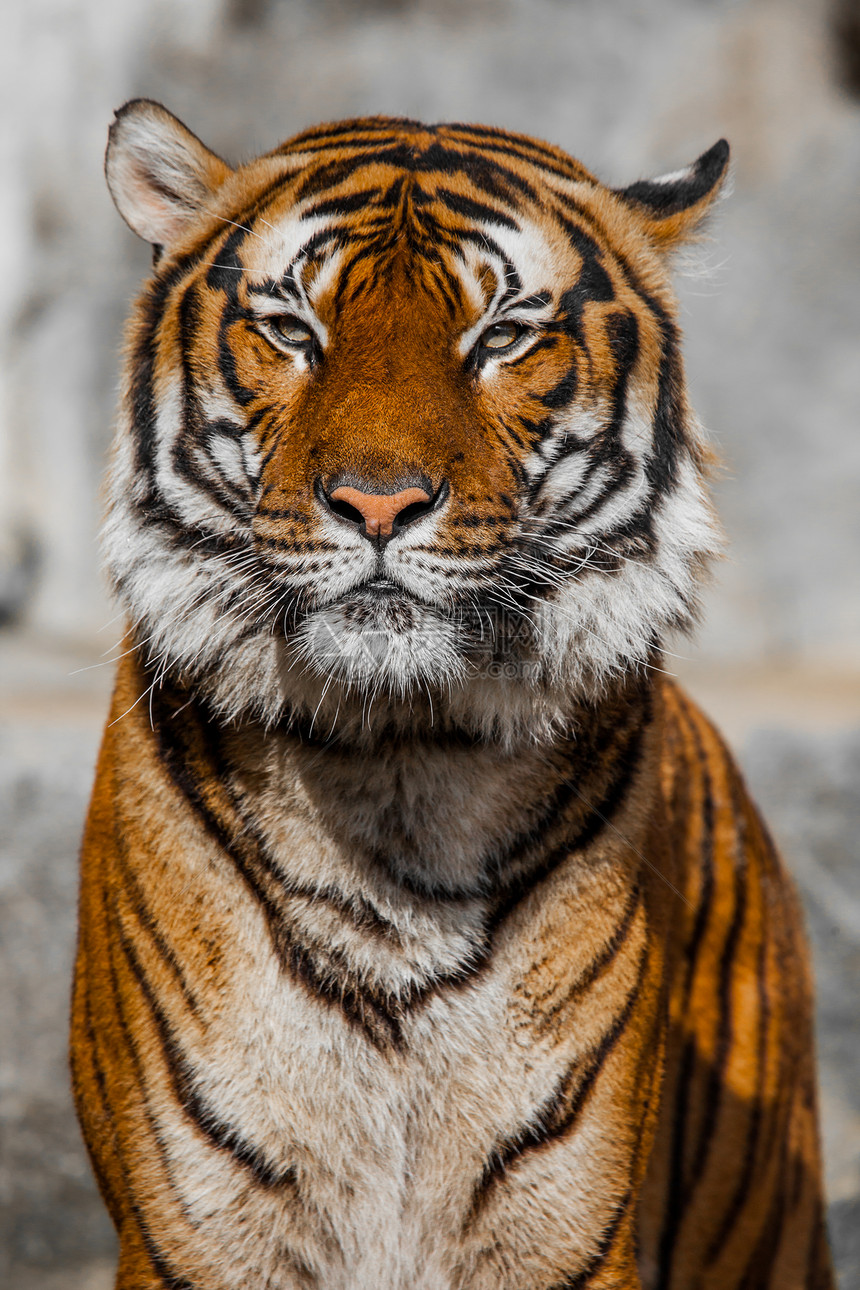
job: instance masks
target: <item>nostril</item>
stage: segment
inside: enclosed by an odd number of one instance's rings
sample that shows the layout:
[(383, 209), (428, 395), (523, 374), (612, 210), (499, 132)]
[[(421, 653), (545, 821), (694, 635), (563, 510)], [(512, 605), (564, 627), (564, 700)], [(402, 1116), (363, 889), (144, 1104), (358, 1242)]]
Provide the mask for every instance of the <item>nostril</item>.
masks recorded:
[(408, 505), (394, 517), (392, 524), (395, 532), (409, 524), (411, 521), (416, 520), (428, 513), (432, 508), (432, 501), (428, 500), (423, 502), (419, 501)]
[(396, 516), (393, 521), (394, 532), (429, 514), (439, 506), (447, 495), (448, 489), (447, 481), (443, 481), (432, 497), (428, 497), (424, 500), (415, 501), (405, 506)]
[(358, 509), (342, 499), (326, 494), (325, 497), (326, 503), (330, 510), (342, 518), (361, 526), (365, 521), (363, 514)]
[(324, 509), (359, 527), (363, 527), (366, 519), (360, 510), (340, 496), (341, 490), (337, 489), (330, 492), (323, 484), (321, 480), (317, 479), (314, 484), (313, 489), (315, 496)]

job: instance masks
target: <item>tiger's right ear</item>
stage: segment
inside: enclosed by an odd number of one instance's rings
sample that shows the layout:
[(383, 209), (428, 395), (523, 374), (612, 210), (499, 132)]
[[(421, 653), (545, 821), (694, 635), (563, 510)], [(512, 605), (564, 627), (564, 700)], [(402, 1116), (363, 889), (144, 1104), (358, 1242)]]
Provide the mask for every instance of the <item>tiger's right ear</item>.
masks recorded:
[(136, 98), (120, 108), (110, 129), (105, 161), (105, 171), (108, 187), (118, 211), (133, 231), (158, 248), (168, 248), (190, 228), (208, 199), (232, 173), (226, 163), (208, 149), (175, 117), (157, 102)]
[(729, 144), (722, 138), (688, 167), (650, 180), (639, 181), (615, 192), (631, 206), (644, 222), (648, 233), (657, 246), (669, 248), (688, 239), (696, 233), (719, 195), (726, 179), (729, 159)]

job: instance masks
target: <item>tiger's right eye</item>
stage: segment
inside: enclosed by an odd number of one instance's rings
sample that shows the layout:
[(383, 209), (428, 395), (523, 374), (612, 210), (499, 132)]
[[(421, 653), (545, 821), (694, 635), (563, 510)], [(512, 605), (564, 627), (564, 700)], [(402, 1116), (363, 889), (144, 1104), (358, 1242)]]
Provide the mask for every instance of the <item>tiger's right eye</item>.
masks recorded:
[(298, 319), (292, 316), (287, 315), (267, 318), (267, 324), (279, 339), (291, 345), (300, 346), (307, 346), (313, 339), (313, 332)]

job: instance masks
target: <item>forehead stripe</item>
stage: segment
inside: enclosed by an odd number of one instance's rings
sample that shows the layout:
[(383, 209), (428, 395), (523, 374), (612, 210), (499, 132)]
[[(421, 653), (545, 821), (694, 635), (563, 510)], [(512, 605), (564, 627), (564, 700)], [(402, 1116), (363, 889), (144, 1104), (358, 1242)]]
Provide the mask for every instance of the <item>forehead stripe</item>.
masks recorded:
[(446, 188), (437, 189), (437, 197), (447, 208), (469, 220), (485, 221), (498, 224), (517, 232), (521, 232), (521, 226), (509, 215), (492, 207)]
[[(443, 123), (428, 125), (406, 118), (385, 118), (378, 120), (358, 119), (330, 129), (303, 132), (268, 155), (286, 155), (290, 153), (344, 149), (368, 148), (379, 151), (386, 135), (393, 145), (402, 142), (403, 127), (414, 130), (417, 140), (412, 146), (413, 155), (420, 146), (418, 138), (425, 140), (430, 136), (436, 140), (457, 146), (477, 145), (483, 154), (475, 159), (486, 163), (486, 152), (491, 151), (520, 160), (569, 180), (592, 180), (590, 173), (561, 150), (524, 135), (511, 135), (501, 129), (458, 123)], [(516, 176), (520, 183), (526, 182)]]
[(383, 191), (377, 186), (373, 186), (356, 193), (350, 193), (339, 196), (332, 197), (314, 204), (303, 211), (300, 217), (302, 221), (318, 216), (335, 215), (346, 215), (370, 205)]

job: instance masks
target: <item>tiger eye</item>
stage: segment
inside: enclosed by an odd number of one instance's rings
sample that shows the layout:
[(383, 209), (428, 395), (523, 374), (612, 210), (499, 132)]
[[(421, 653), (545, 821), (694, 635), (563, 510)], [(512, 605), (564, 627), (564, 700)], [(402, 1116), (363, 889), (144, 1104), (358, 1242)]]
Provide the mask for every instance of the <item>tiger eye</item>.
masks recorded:
[(290, 316), (270, 318), (269, 323), (280, 339), (290, 344), (299, 345), (304, 345), (311, 341), (313, 337), (311, 330), (297, 319)]
[(514, 323), (503, 322), (491, 326), (482, 334), (480, 342), (482, 347), (491, 349), (500, 350), (508, 348), (518, 340), (521, 334), (521, 329), (519, 325)]

